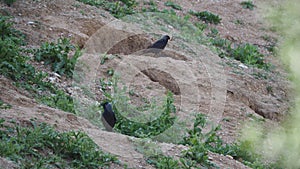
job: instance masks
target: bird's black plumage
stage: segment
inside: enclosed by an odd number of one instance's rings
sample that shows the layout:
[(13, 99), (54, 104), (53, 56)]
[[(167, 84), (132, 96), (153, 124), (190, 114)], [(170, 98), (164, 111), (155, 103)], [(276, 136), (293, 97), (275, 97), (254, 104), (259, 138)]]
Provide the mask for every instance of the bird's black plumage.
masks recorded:
[(110, 103), (106, 102), (100, 105), (104, 106), (103, 107), (104, 111), (102, 114), (102, 120), (106, 129), (109, 131), (112, 131), (112, 129), (114, 126), (116, 122), (116, 119), (115, 114), (112, 109), (112, 105)]
[(157, 41), (147, 48), (149, 48), (164, 49), (166, 46), (168, 42), (168, 40), (171, 38), (167, 35), (164, 35), (161, 39)]

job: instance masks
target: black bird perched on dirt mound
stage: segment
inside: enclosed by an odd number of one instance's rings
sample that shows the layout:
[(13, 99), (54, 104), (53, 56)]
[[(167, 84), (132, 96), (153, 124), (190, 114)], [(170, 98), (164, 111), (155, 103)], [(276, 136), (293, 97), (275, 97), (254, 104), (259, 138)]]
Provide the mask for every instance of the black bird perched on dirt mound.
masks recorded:
[(103, 106), (104, 112), (103, 111), (101, 119), (103, 123), (103, 124), (107, 131), (112, 131), (113, 128), (116, 122), (116, 119), (115, 114), (112, 109), (112, 105), (110, 103), (106, 102), (105, 102), (101, 104)]
[(155, 42), (155, 43), (148, 47), (148, 48), (163, 49), (164, 49), (168, 42), (168, 40), (171, 38), (167, 35), (164, 35), (161, 39)]

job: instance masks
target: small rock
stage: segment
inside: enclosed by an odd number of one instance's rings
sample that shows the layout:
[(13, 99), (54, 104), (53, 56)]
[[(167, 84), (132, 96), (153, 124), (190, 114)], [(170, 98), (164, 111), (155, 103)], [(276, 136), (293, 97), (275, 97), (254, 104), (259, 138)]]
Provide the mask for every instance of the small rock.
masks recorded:
[(174, 27), (170, 25), (167, 26), (171, 29), (174, 29)]
[(233, 157), (229, 155), (227, 155), (225, 156), (231, 159), (233, 159)]
[(50, 77), (48, 78), (49, 82), (54, 83), (56, 80), (56, 78), (54, 77)]
[(34, 25), (36, 23), (32, 21), (30, 21), (26, 23), (29, 25)]
[(53, 73), (54, 76), (60, 78), (62, 78), (60, 77), (62, 76), (57, 73)]
[(244, 69), (248, 69), (248, 66), (247, 66), (243, 64), (241, 62), (238, 66)]

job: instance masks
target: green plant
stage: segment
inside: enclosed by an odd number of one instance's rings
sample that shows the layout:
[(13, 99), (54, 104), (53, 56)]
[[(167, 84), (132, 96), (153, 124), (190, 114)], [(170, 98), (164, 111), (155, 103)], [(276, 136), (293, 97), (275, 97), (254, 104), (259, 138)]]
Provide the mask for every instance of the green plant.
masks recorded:
[(115, 128), (118, 131), (123, 134), (124, 134), (141, 138), (152, 137), (150, 136), (155, 136), (163, 132), (174, 124), (175, 117), (171, 117), (171, 113), (175, 113), (175, 108), (173, 104), (173, 96), (171, 92), (168, 92), (168, 93), (162, 107), (162, 111), (159, 117), (152, 121), (144, 123), (140, 123), (138, 122), (132, 121), (123, 116), (119, 111), (124, 111), (122, 110), (116, 110), (114, 105), (114, 109), (116, 114), (117, 122)]
[(27, 51), (20, 47), (25, 44), (24, 39), (24, 35), (19, 31), (12, 28), (12, 23), (8, 21), (9, 17), (0, 16), (0, 28), (1, 32), (0, 47), (0, 73), (5, 76), (15, 81), (18, 86), (24, 87), (28, 89), (36, 91), (37, 90), (48, 88), (51, 87), (49, 83), (43, 81), (46, 75), (41, 72), (37, 72), (33, 66), (27, 63), (31, 59), (27, 56), (22, 55)]
[(98, 1), (92, 0), (78, 0), (76, 1), (82, 2), (86, 4), (93, 5), (91, 6), (101, 7), (108, 11), (114, 16), (117, 18), (120, 18), (126, 15), (132, 14), (136, 13), (135, 12), (134, 8), (137, 6), (137, 2), (134, 0), (122, 0), (118, 1), (100, 0), (96, 0)]
[(5, 4), (6, 3), (9, 7), (10, 6), (17, 0), (3, 0)]
[[(71, 44), (69, 39), (65, 38), (61, 38), (57, 40), (57, 43), (52, 42), (50, 43), (46, 42), (41, 45), (41, 47), (34, 52), (34, 59), (37, 61), (44, 61), (45, 66), (50, 64), (53, 71), (62, 75), (65, 74), (69, 77), (72, 77), (74, 67), (78, 58), (81, 54), (79, 48)], [(75, 51), (74, 55), (70, 57), (69, 58), (69, 54), (72, 52), (70, 51)]]
[(4, 102), (0, 99), (0, 109), (10, 109), (12, 106), (11, 105)]
[(206, 116), (203, 114), (197, 114), (196, 117), (194, 124), (192, 129), (188, 130), (188, 134), (187, 136), (183, 138), (183, 140), (181, 144), (188, 145), (191, 147), (187, 150), (183, 152), (184, 156), (185, 157), (190, 159), (196, 162), (207, 166), (211, 166), (213, 165), (208, 159), (208, 151), (216, 152), (218, 153), (227, 154), (229, 150), (229, 147), (223, 146), (223, 142), (222, 141), (216, 134), (217, 131), (220, 130), (220, 126), (214, 127), (212, 127), (210, 131), (207, 133), (203, 133), (203, 130), (206, 126)]
[(230, 49), (231, 47), (231, 43), (232, 45), (231, 41), (227, 40), (228, 39), (224, 39), (217, 37), (211, 39), (211, 44), (222, 49)]
[(160, 156), (153, 157), (148, 159), (147, 161), (148, 163), (153, 165), (158, 169), (178, 169), (183, 168), (180, 165), (179, 161), (174, 159), (174, 158), (168, 156), (164, 156), (160, 155)]
[(257, 79), (263, 79), (267, 80), (269, 76), (268, 74), (260, 72), (253, 72), (252, 75)]
[(113, 68), (109, 68), (107, 71), (107, 75), (112, 76), (114, 75), (114, 69)]
[(134, 8), (135, 8), (137, 4), (135, 0), (122, 0), (120, 1), (107, 3), (105, 6), (105, 9), (109, 11), (111, 14), (117, 18), (120, 18), (126, 15), (134, 14), (135, 12)]
[(57, 108), (64, 111), (74, 113), (75, 115), (75, 110), (73, 100), (71, 96), (67, 95), (64, 91), (58, 89), (54, 89), (50, 96), (45, 95), (37, 96), (38, 100), (44, 104), (50, 107)]
[(233, 22), (236, 24), (240, 25), (244, 25), (244, 21), (240, 19), (237, 19)]
[(244, 9), (248, 9), (253, 10), (255, 6), (252, 1), (244, 1), (240, 3)]
[(148, 7), (143, 7), (142, 10), (144, 12), (159, 12), (157, 5), (153, 0), (151, 0), (145, 5), (148, 5)]
[(268, 93), (273, 93), (273, 87), (271, 86), (267, 86), (266, 89)]
[(99, 80), (99, 84), (100, 82), (101, 89), (106, 96), (106, 97), (110, 98), (111, 96), (111, 95), (107, 89), (113, 86), (113, 84), (112, 80), (103, 78), (102, 78), (100, 79)]
[(156, 168), (161, 169), (180, 169), (181, 167), (179, 161), (174, 159), (171, 157), (163, 155), (163, 153), (160, 148), (156, 143), (151, 141), (149, 138), (144, 138), (146, 139), (131, 139), (129, 140), (133, 142), (137, 151), (143, 154), (146, 159), (147, 163), (148, 163), (155, 166)]
[(219, 32), (216, 28), (212, 28), (211, 30), (210, 28), (210, 33), (207, 35), (210, 37), (214, 37), (218, 36)]
[(268, 64), (264, 63), (263, 55), (261, 54), (256, 46), (246, 43), (247, 44), (240, 45), (233, 49), (230, 49), (229, 56), (246, 64), (251, 65), (257, 66), (259, 68), (268, 68)]
[(100, 64), (103, 65), (108, 59), (109, 61), (109, 58), (107, 54), (104, 54), (100, 56)]
[(1, 37), (0, 42), (0, 72), (7, 77), (17, 81), (22, 80), (30, 80), (34, 77), (35, 73), (35, 68), (30, 65), (26, 63), (29, 59), (29, 57), (23, 56), (22, 56), (20, 52), (21, 50), (20, 46), (24, 44), (24, 37), (21, 32), (12, 28), (12, 23), (8, 21), (10, 17), (7, 17), (0, 15), (0, 33)]
[(252, 168), (265, 169), (281, 169), (280, 164), (279, 164), (276, 162), (263, 162), (262, 157), (262, 155), (255, 152), (254, 149), (255, 145), (250, 141), (239, 141), (239, 142), (232, 144), (231, 147), (232, 151), (230, 155), (235, 159), (240, 161), (246, 165)]
[(35, 121), (31, 121), (31, 125), (28, 127), (23, 127), (15, 124), (8, 126), (4, 126), (4, 120), (0, 119), (0, 125), (1, 129), (0, 134), (0, 154), (2, 157), (6, 157), (19, 164), (20, 168), (96, 168), (100, 168), (108, 166), (112, 163), (118, 162), (116, 157), (106, 153), (102, 152), (99, 148), (85, 133), (72, 131), (68, 132), (58, 132), (52, 127), (43, 123), (39, 124)]
[(167, 6), (171, 7), (176, 10), (182, 10), (182, 7), (180, 5), (176, 4), (175, 3), (171, 1), (168, 1), (163, 4), (166, 6)]
[(207, 11), (199, 12), (189, 11), (190, 14), (195, 16), (199, 19), (207, 23), (219, 24), (221, 20), (221, 18), (219, 16)]
[(243, 63), (248, 65), (252, 65), (259, 68), (268, 70), (270, 69), (272, 65), (264, 62), (264, 55), (260, 53), (258, 47), (248, 43), (240, 45), (233, 47), (232, 42), (226, 39), (223, 39), (217, 36), (213, 36), (210, 40), (212, 45), (216, 46), (219, 51), (219, 56), (221, 57), (228, 56), (226, 57), (231, 57), (242, 62)]

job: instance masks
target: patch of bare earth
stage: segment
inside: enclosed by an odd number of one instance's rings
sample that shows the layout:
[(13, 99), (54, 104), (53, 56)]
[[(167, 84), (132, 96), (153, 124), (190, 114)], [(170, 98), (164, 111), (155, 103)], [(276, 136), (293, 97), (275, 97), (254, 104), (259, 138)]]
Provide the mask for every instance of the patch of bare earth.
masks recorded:
[[(178, 110), (176, 114), (179, 118), (189, 120), (192, 116), (192, 112), (199, 112), (207, 114), (213, 122), (217, 118), (222, 126), (220, 134), (226, 143), (234, 142), (238, 136), (239, 130), (245, 122), (257, 119), (265, 119), (264, 123), (266, 127), (274, 125), (287, 113), (289, 101), (289, 84), (285, 78), (286, 73), (281, 68), (277, 58), (271, 55), (264, 47), (270, 43), (262, 37), (266, 36), (277, 38), (276, 34), (268, 30), (267, 26), (259, 13), (259, 6), (252, 11), (242, 8), (239, 0), (227, 1), (203, 1), (180, 0), (174, 1), (183, 7), (182, 14), (190, 10), (199, 11), (207, 10), (219, 15), (222, 19), (221, 24), (215, 26), (219, 31), (221, 37), (233, 39), (237, 44), (246, 42), (259, 45), (262, 52), (267, 55), (266, 60), (276, 66), (275, 70), (270, 71), (265, 79), (253, 75), (261, 72), (257, 69), (253, 68), (231, 67), (229, 63), (238, 65), (240, 63), (229, 59), (222, 59), (205, 47), (201, 47), (202, 63), (193, 61), (191, 57), (172, 48), (172, 44), (177, 42), (172, 40), (163, 52), (156, 56), (140, 55), (136, 52), (151, 44), (148, 35), (131, 36), (110, 48), (108, 53), (119, 54), (119, 56), (109, 60), (102, 66), (94, 65), (99, 78), (107, 76), (107, 70), (120, 68), (120, 63), (127, 59), (137, 62), (136, 74), (127, 73), (121, 78), (138, 80), (130, 84), (137, 94), (131, 97), (133, 103), (139, 104), (141, 98), (150, 98), (163, 95), (167, 89), (173, 92)], [(61, 1), (55, 0), (53, 1), (22, 1), (9, 7), (1, 3), (1, 13), (7, 12), (14, 17), (15, 27), (26, 34), (29, 46), (37, 46), (46, 41), (53, 41), (59, 37), (71, 37), (72, 41), (83, 48), (89, 39), (99, 29), (112, 20), (112, 16), (103, 10), (71, 0)], [(1, 76), (0, 81), (0, 100), (12, 105), (11, 109), (1, 110), (0, 117), (8, 120), (13, 119), (21, 124), (28, 123), (33, 117), (41, 122), (45, 122), (55, 126), (59, 131), (80, 130), (85, 132), (105, 151), (117, 155), (122, 162), (133, 168), (154, 168), (145, 161), (144, 155), (137, 151), (128, 136), (117, 133), (106, 132), (92, 124), (84, 118), (39, 104), (27, 93), (13, 86), (11, 81)], [(229, 156), (210, 153), (210, 159), (222, 168), (248, 168)], [(164, 154), (176, 157), (184, 147), (166, 143), (157, 143), (161, 148)], [(226, 76), (226, 85), (218, 80), (218, 76), (214, 77), (213, 82), (209, 77), (208, 70), (212, 70), (218, 66), (222, 65), (222, 75)], [(72, 89), (70, 80), (62, 78), (58, 85), (68, 91)], [(211, 103), (218, 103), (218, 92), (225, 96), (224, 105)], [(36, 63), (40, 70), (49, 71), (42, 66)], [(163, 7), (164, 1), (158, 1), (159, 7)], [(164, 72), (173, 72), (172, 77)], [(101, 92), (97, 91), (96, 95), (101, 96)], [(242, 24), (236, 24), (238, 19)], [(156, 63), (150, 66), (146, 63)], [(218, 113), (214, 110), (224, 110)], [(95, 58), (100, 56), (91, 54)], [(160, 67), (166, 68), (163, 72)], [(192, 70), (188, 73), (184, 70)]]

